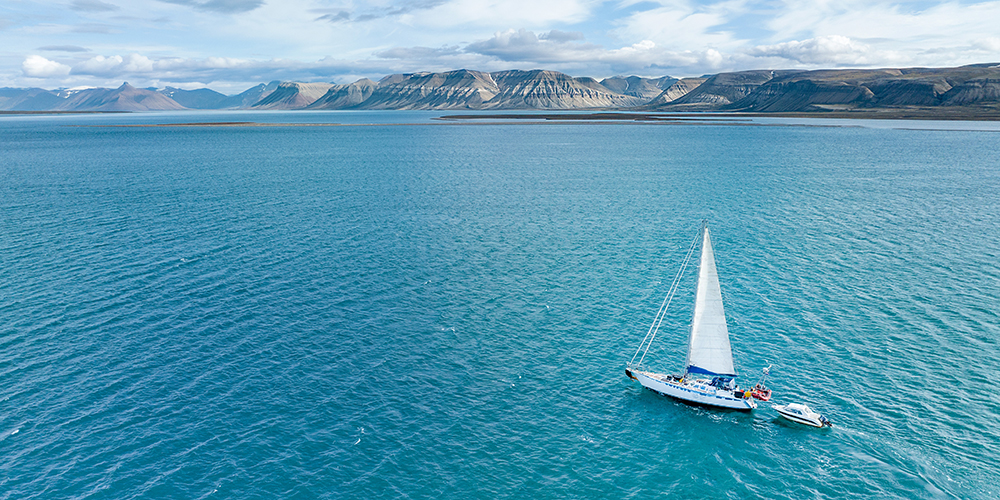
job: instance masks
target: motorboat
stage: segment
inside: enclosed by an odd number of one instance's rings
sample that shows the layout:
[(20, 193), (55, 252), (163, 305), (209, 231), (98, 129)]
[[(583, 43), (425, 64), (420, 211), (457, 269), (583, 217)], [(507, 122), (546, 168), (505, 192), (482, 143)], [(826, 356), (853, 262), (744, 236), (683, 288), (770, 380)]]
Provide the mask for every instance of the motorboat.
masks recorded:
[(771, 407), (787, 420), (819, 428), (826, 427), (832, 427), (832, 423), (823, 415), (813, 410), (805, 404), (794, 403), (790, 403), (785, 405), (774, 405)]

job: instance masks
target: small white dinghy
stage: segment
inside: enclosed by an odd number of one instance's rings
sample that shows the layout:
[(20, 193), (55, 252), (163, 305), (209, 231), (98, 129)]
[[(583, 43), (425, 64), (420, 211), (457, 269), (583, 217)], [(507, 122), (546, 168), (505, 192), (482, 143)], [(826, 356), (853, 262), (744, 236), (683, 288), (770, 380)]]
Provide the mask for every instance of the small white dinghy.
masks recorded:
[(823, 415), (814, 411), (806, 405), (797, 403), (791, 403), (786, 405), (773, 405), (772, 407), (784, 418), (794, 422), (821, 428), (825, 426), (832, 427), (832, 423)]

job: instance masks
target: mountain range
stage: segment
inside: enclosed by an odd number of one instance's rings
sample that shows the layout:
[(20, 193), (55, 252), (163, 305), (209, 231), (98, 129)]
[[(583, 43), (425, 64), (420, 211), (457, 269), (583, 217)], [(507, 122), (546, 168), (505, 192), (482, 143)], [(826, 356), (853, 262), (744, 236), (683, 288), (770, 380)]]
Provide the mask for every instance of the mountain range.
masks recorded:
[(473, 110), (576, 110), (711, 111), (773, 113), (829, 112), (857, 110), (944, 109), (980, 110), (993, 114), (1000, 111), (1000, 64), (991, 63), (948, 68), (921, 68), (854, 70), (760, 70), (722, 73), (696, 78), (644, 78), (635, 76), (606, 78), (600, 81), (546, 70), (485, 72), (465, 70), (390, 75), (376, 82), (364, 78), (349, 84), (282, 82), (263, 83), (231, 97), (209, 89), (185, 90), (171, 87), (140, 89), (125, 83), (116, 89), (96, 88), (56, 90), (33, 88), (0, 88), (0, 110), (13, 112), (66, 111), (155, 111), (193, 109), (249, 109), (272, 110), (312, 109)]

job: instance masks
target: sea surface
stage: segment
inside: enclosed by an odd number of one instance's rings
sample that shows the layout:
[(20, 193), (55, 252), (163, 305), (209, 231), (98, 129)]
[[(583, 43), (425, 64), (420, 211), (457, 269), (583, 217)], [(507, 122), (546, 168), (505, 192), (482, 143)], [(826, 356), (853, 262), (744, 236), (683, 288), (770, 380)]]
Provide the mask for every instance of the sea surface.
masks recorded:
[[(764, 498), (995, 499), (1000, 495), (1000, 123), (761, 119), (723, 124), (441, 122), (430, 112), (236, 112), (0, 117), (0, 499), (265, 498)], [(712, 233), (740, 383), (751, 385), (770, 364), (774, 403), (804, 402), (830, 417), (835, 427), (819, 430), (784, 422), (767, 403), (749, 414), (692, 407), (643, 389), (623, 374), (704, 218)], [(646, 363), (668, 372), (682, 371), (696, 273), (689, 271)], [(114, 127), (197, 121), (341, 124), (345, 126)]]

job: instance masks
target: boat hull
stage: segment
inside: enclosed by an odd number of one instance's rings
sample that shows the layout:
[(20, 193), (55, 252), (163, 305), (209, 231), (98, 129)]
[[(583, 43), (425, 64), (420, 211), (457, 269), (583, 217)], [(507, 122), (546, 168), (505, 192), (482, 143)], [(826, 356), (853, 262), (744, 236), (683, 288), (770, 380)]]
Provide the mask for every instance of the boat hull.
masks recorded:
[(756, 402), (751, 398), (730, 397), (723, 394), (701, 391), (671, 380), (663, 375), (635, 370), (626, 370), (627, 374), (643, 386), (660, 394), (690, 403), (699, 405), (743, 411), (751, 411), (757, 407)]
[(818, 414), (806, 416), (788, 412), (784, 410), (784, 407), (777, 405), (773, 407), (778, 414), (785, 419), (793, 422), (818, 428), (824, 427), (828, 423), (824, 423), (822, 419), (822, 415)]

